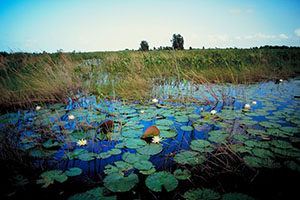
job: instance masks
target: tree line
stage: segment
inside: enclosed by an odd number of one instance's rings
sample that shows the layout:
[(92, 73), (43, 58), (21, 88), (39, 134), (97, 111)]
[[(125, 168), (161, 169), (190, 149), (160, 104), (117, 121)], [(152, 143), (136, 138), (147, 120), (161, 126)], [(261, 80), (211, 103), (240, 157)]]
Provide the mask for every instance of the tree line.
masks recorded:
[[(156, 49), (158, 50), (173, 50), (171, 49), (179, 50), (183, 50), (184, 48), (184, 41), (183, 37), (179, 34), (173, 34), (171, 41), (172, 43), (172, 47), (167, 46), (165, 47), (161, 46)], [(150, 50), (149, 49), (149, 45), (147, 41), (146, 40), (142, 40), (144, 41), (141, 41), (139, 50), (146, 51)], [(154, 49), (155, 50), (156, 50), (155, 46)]]

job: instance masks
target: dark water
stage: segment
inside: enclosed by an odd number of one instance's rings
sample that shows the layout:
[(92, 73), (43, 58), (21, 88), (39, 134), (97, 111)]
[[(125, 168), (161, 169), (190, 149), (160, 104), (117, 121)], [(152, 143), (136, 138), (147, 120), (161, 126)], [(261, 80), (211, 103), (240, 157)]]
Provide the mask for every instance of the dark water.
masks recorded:
[[(198, 187), (211, 187), (221, 193), (237, 191), (252, 195), (257, 198), (274, 197), (282, 198), (289, 194), (293, 194), (295, 188), (290, 184), (285, 185), (281, 183), (291, 178), (299, 177), (299, 159), (300, 83), (300, 79), (294, 79), (277, 84), (270, 82), (248, 85), (193, 85), (186, 83), (157, 85), (153, 91), (153, 96), (157, 98), (160, 102), (146, 105), (132, 104), (126, 104), (120, 101), (103, 101), (97, 102), (96, 97), (80, 97), (75, 101), (70, 99), (69, 105), (51, 105), (45, 106), (39, 111), (31, 110), (8, 113), (2, 116), (0, 126), (2, 143), (1, 148), (3, 158), (1, 163), (6, 171), (11, 169), (6, 180), (9, 183), (4, 193), (6, 198), (16, 198), (22, 195), (30, 196), (32, 192), (36, 191), (36, 196), (59, 198), (65, 199), (73, 194), (83, 192), (96, 186), (103, 186), (103, 179), (108, 175), (104, 172), (108, 165), (114, 165), (118, 161), (123, 161), (122, 155), (127, 152), (135, 154), (140, 154), (139, 150), (148, 144), (139, 142), (141, 136), (148, 127), (155, 125), (160, 129), (162, 140), (161, 144), (162, 150), (150, 156), (149, 160), (154, 166), (156, 172), (163, 171), (172, 173), (177, 169), (187, 169), (194, 173), (194, 165), (183, 165), (174, 159), (175, 155), (185, 151), (191, 151), (205, 157), (204, 165), (213, 168), (214, 163), (218, 163), (218, 158), (215, 154), (217, 147), (229, 146), (235, 144), (240, 144), (247, 150), (239, 151), (232, 150), (251, 167), (239, 170), (217, 175), (206, 182), (197, 175), (193, 174), (190, 180), (180, 184), (172, 194), (174, 198), (182, 198), (184, 193), (189, 189)], [(46, 189), (41, 189), (41, 185), (35, 183), (41, 173), (49, 170), (58, 169), (65, 171), (74, 167), (82, 169), (80, 176), (69, 177), (66, 183), (53, 183)], [(155, 193), (151, 192), (144, 183), (147, 175), (141, 174), (139, 169), (133, 168), (129, 170), (121, 170), (125, 176), (135, 172), (139, 177), (139, 182), (131, 192), (123, 193), (134, 198), (163, 198), (168, 197), (167, 192)], [(65, 155), (84, 148), (93, 157), (88, 161), (79, 157), (68, 159)], [(109, 120), (115, 121), (113, 129), (109, 134), (102, 133), (97, 127), (102, 123)], [(209, 141), (212, 151), (202, 151), (198, 146), (190, 148), (192, 141)], [(276, 195), (272, 196), (269, 190), (264, 194), (261, 186), (275, 182), (282, 186), (266, 186), (268, 190), (277, 189)], [(274, 140), (287, 142), (293, 146), (275, 146)], [(87, 139), (87, 145), (80, 147), (75, 143), (80, 139)], [(114, 149), (118, 149), (117, 153), (99, 157), (100, 153), (109, 152)], [(49, 147), (42, 145), (49, 140), (60, 144)], [(259, 154), (260, 150), (273, 152), (271, 157)], [(212, 137), (221, 131), (225, 138), (220, 140)], [(268, 138), (268, 147), (260, 148), (264, 138)], [(272, 166), (279, 163), (280, 167), (271, 167), (262, 161), (271, 160)], [(26, 182), (20, 186), (15, 185), (22, 182), (22, 178), (16, 179), (16, 175), (21, 175)], [(171, 96), (178, 101), (169, 102), (164, 100)], [(249, 140), (261, 142), (251, 146)], [(264, 131), (264, 133), (259, 132), (253, 135), (253, 129)], [(95, 106), (102, 109), (102, 114), (95, 110)], [(244, 109), (245, 104), (250, 104), (251, 109)], [(67, 118), (71, 115), (75, 115), (74, 121)], [(217, 110), (216, 116), (211, 114), (211, 110)], [(198, 166), (197, 172), (203, 172)], [(254, 177), (250, 181), (245, 177)], [(296, 163), (291, 167), (290, 162)], [(237, 137), (244, 135), (244, 139)], [(85, 129), (88, 124), (89, 130)], [(15, 165), (15, 169), (10, 168)]]

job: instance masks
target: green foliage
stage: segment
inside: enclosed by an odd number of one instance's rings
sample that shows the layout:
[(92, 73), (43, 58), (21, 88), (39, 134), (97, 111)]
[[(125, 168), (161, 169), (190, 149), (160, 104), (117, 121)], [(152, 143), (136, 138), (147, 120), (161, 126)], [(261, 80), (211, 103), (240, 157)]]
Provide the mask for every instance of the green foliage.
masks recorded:
[(143, 40), (142, 42), (141, 40), (140, 46), (140, 50), (144, 51), (148, 51), (149, 49), (149, 45), (147, 41)]
[(128, 176), (127, 177), (123, 176), (118, 173), (114, 173), (110, 174), (104, 178), (104, 186), (108, 189), (113, 192), (126, 192), (132, 189), (139, 181), (138, 177), (136, 174), (132, 173)]
[(221, 196), (217, 193), (209, 189), (201, 189), (197, 188), (199, 189), (192, 189), (184, 193), (184, 197), (188, 200), (213, 200), (221, 198), (219, 197)]
[(163, 171), (161, 172), (157, 172), (152, 174), (147, 177), (145, 182), (148, 188), (156, 192), (161, 192), (163, 187), (169, 192), (173, 190), (177, 187), (178, 183), (177, 179), (171, 174), (167, 172)]
[(183, 37), (179, 34), (173, 34), (171, 42), (172, 42), (172, 45), (174, 49), (179, 50), (183, 50), (184, 48), (184, 41)]

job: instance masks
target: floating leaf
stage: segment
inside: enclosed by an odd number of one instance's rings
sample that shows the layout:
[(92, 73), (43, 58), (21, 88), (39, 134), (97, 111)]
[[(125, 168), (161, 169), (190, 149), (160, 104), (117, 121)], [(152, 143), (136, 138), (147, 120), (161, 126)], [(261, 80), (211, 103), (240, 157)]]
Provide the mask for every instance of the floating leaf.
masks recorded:
[(67, 176), (76, 176), (81, 174), (82, 173), (82, 169), (78, 168), (74, 167), (76, 168), (71, 168), (68, 170), (64, 172)]
[(147, 144), (144, 140), (137, 138), (129, 138), (131, 139), (127, 139), (124, 141), (125, 145), (127, 148), (136, 149), (146, 145)]
[(260, 125), (265, 127), (268, 128), (279, 128), (282, 126), (280, 124), (272, 122), (264, 121), (258, 123), (260, 124)]
[(74, 195), (67, 199), (70, 200), (82, 200), (93, 199), (110, 200), (116, 200), (116, 196), (104, 196), (105, 193), (102, 187), (98, 187), (93, 189), (86, 191), (88, 192), (77, 194)]
[(293, 170), (295, 170), (300, 172), (300, 165), (293, 161), (286, 161), (285, 160), (284, 165)]
[(171, 120), (166, 119), (162, 119), (160, 120), (156, 120), (155, 123), (157, 125), (162, 125), (169, 126), (174, 124), (175, 123)]
[(37, 180), (37, 184), (45, 184), (41, 187), (45, 188), (49, 186), (49, 185), (54, 183), (55, 180), (61, 183), (67, 180), (68, 179), (67, 175), (66, 175), (60, 170), (50, 170), (52, 171), (47, 171), (41, 174), (40, 176), (42, 179)]
[(141, 148), (137, 149), (137, 152), (141, 153), (139, 154), (148, 155), (154, 155), (160, 153), (163, 149), (161, 145), (160, 144), (156, 144), (150, 143), (152, 144), (148, 144)]
[(169, 192), (173, 190), (177, 187), (178, 183), (177, 179), (170, 173), (169, 172), (161, 171), (162, 172), (157, 172), (152, 174), (147, 177), (145, 182), (148, 188), (156, 192), (161, 192), (162, 190), (162, 186)]
[(213, 151), (213, 148), (212, 148), (210, 143), (208, 141), (200, 139), (196, 140), (193, 140), (191, 143), (190, 148), (197, 151), (204, 152), (209, 152)]
[(161, 131), (160, 133), (160, 137), (163, 138), (172, 138), (176, 136), (177, 134), (177, 132), (173, 131), (169, 130), (171, 131)]
[(56, 146), (60, 146), (60, 144), (59, 143), (55, 141), (53, 143), (53, 140), (51, 139), (47, 140), (46, 142), (42, 143), (42, 146), (46, 148), (50, 148)]
[(83, 161), (90, 161), (95, 159), (95, 154), (91, 152), (85, 152), (87, 153), (79, 154), (78, 159), (82, 160)]
[(203, 189), (197, 188), (199, 189), (192, 189), (184, 193), (184, 195), (185, 199), (190, 200), (212, 200), (219, 199), (220, 197), (220, 195), (212, 190), (208, 189)]
[(153, 164), (149, 161), (145, 160), (141, 160), (141, 161), (134, 163), (134, 167), (139, 170), (150, 170), (153, 166)]
[(225, 193), (227, 194), (223, 194), (221, 200), (255, 200), (254, 198), (242, 193)]
[(158, 136), (160, 133), (159, 129), (155, 126), (151, 126), (147, 128), (141, 138), (145, 138), (149, 137)]
[(181, 126), (180, 128), (184, 131), (192, 131), (194, 128), (191, 126)]
[(179, 164), (183, 164), (183, 165), (187, 164), (192, 165), (200, 164), (200, 163), (204, 162), (204, 158), (203, 156), (199, 156), (199, 153), (192, 151), (185, 151), (181, 152), (175, 155), (174, 160), (175, 161)]
[(138, 162), (142, 160), (149, 160), (150, 156), (148, 155), (142, 155), (138, 153), (133, 153), (127, 152), (122, 155), (122, 159), (127, 162), (132, 164), (136, 162)]
[(182, 169), (178, 169), (174, 171), (174, 175), (177, 179), (181, 180), (185, 180), (191, 177), (190, 171), (186, 170), (188, 169), (180, 170)]
[(132, 173), (129, 176), (125, 177), (121, 175), (118, 173), (114, 173), (110, 174), (104, 178), (104, 186), (108, 189), (113, 192), (126, 192), (130, 190), (139, 182), (138, 177), (136, 174)]

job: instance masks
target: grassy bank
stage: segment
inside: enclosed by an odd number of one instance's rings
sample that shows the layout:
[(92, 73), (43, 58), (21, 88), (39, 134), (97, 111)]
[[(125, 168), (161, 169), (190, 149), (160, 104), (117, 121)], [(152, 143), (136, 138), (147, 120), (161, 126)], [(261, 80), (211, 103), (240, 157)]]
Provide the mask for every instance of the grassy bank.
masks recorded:
[(221, 83), (227, 82), (240, 83), (249, 83), (266, 80), (292, 77), (300, 74), (300, 48), (270, 49), (257, 49), (218, 49), (171, 51), (150, 51), (146, 52), (138, 51), (103, 52), (78, 53), (32, 54), (17, 53), (0, 55), (0, 88), (1, 94), (0, 103), (1, 107), (14, 106), (29, 106), (37, 102), (44, 102), (61, 101), (79, 89), (87, 93), (94, 93), (104, 98), (146, 99), (150, 97), (154, 81), (158, 81), (170, 79), (175, 79), (178, 81), (186, 80), (195, 83), (202, 83), (206, 82)]

